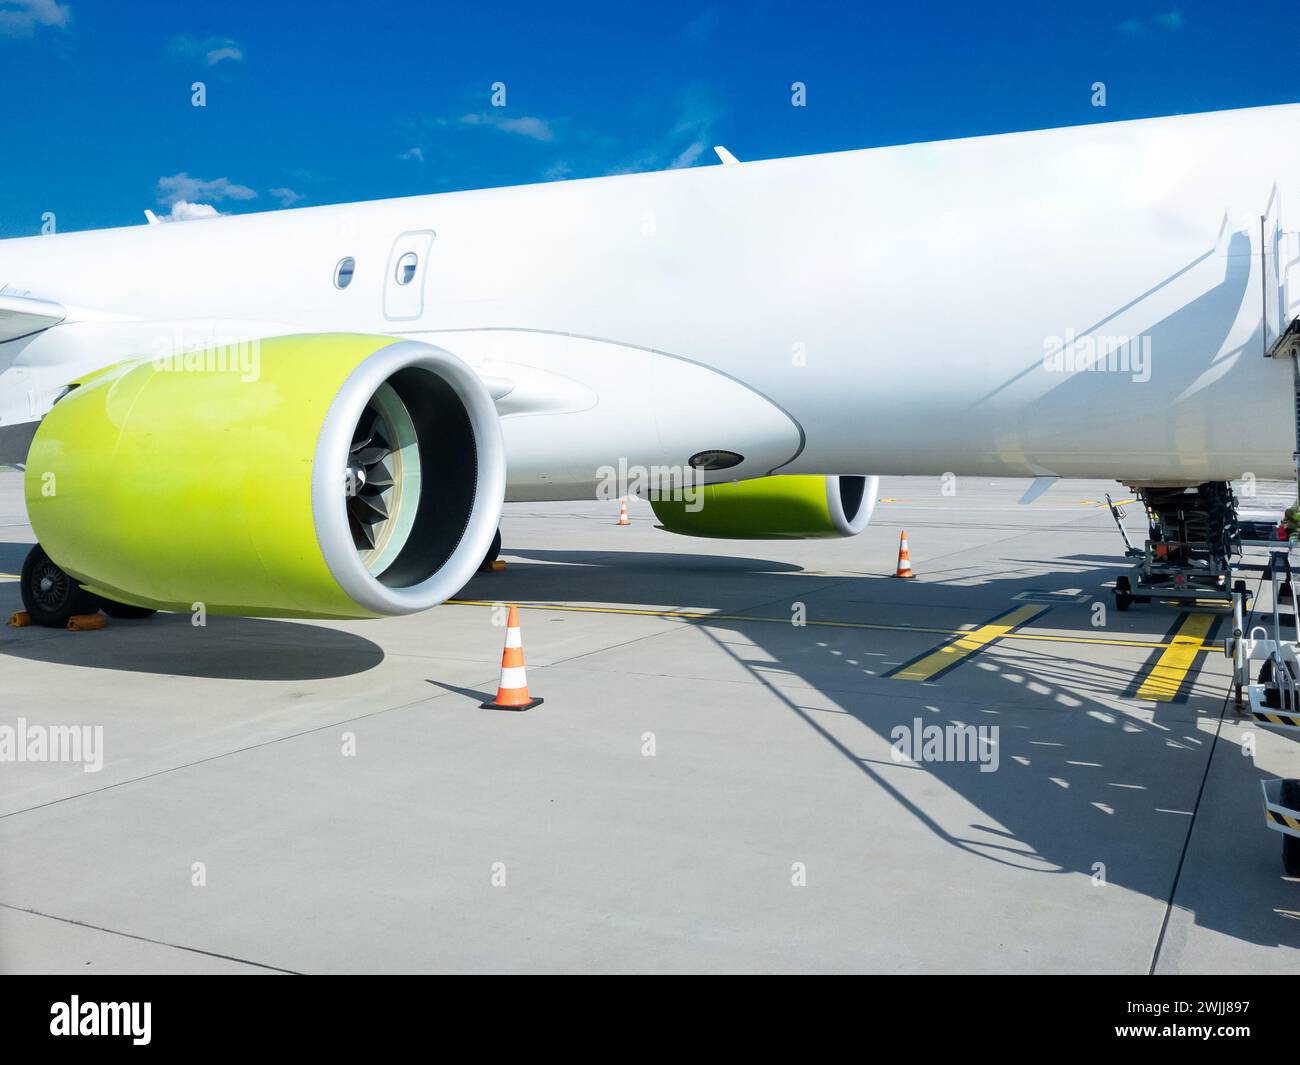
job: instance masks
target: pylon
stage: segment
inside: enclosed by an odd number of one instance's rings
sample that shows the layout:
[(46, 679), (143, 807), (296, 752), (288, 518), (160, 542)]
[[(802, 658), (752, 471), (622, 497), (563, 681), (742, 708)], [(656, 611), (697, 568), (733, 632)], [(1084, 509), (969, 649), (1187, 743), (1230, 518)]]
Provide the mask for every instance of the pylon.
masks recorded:
[(628, 516), (626, 498), (620, 498), (620, 504), (619, 517), (616, 524), (620, 526), (627, 526), (631, 524)]
[(911, 567), (907, 537), (904, 529), (900, 535), (900, 542), (898, 559), (895, 577), (900, 578), (913, 579), (915, 575)]
[(530, 697), (527, 684), (523, 646), (517, 606), (512, 604), (509, 609), (507, 628), (498, 693), (494, 701), (479, 704), (483, 708), (524, 711), (541, 704), (543, 699)]

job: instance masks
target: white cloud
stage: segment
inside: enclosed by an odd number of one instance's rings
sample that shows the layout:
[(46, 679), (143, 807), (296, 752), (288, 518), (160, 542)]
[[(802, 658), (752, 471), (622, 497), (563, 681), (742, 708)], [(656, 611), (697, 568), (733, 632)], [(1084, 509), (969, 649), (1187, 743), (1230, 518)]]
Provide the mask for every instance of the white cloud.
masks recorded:
[(157, 185), (157, 200), (160, 205), (169, 206), (181, 201), (211, 200), (219, 202), (223, 200), (248, 200), (258, 197), (253, 189), (232, 182), (226, 177), (210, 180), (190, 176), (185, 171), (177, 174), (160, 178)]
[(1183, 25), (1184, 20), (1180, 11), (1176, 10), (1154, 16), (1154, 21), (1165, 28), (1172, 30), (1180, 29)]
[(158, 216), (158, 222), (173, 222), (215, 217), (221, 214), (216, 208), (209, 204), (190, 202), (182, 200), (172, 203), (169, 215)]
[(233, 44), (225, 44), (206, 51), (206, 58), (209, 65), (215, 65), (223, 60), (228, 59), (238, 62), (243, 60), (243, 52), (241, 48)]
[(422, 148), (417, 146), (409, 149), (399, 155), (399, 160), (411, 160), (423, 163), (425, 158)]
[(677, 155), (669, 164), (668, 169), (674, 169), (690, 167), (702, 156), (709, 147), (708, 142), (701, 140), (696, 140), (690, 144)]
[(660, 141), (606, 171), (608, 175), (690, 167), (703, 158), (714, 142), (713, 128), (719, 116), (715, 109), (705, 101), (697, 99), (687, 99), (685, 107), (686, 114)]
[(66, 29), (71, 21), (71, 6), (51, 0), (0, 0), (0, 36), (29, 38), (33, 36), (38, 26)]
[(542, 179), (545, 181), (557, 181), (562, 180), (570, 176), (573, 172), (573, 168), (567, 163), (563, 161), (558, 161), (542, 171)]
[(277, 199), (282, 207), (287, 208), (291, 207), (298, 202), (303, 199), (303, 195), (290, 188), (284, 187), (269, 189), (269, 194)]
[(546, 120), (532, 116), (509, 117), (503, 114), (491, 112), (465, 114), (459, 120), (462, 125), (479, 126), (489, 126), (502, 131), (519, 135), (542, 142), (550, 142), (554, 140), (554, 131)]
[(200, 39), (188, 34), (183, 34), (172, 38), (168, 43), (168, 51), (175, 57), (186, 59), (201, 58), (212, 67), (225, 60), (240, 62), (245, 58), (242, 45), (230, 38), (217, 36)]

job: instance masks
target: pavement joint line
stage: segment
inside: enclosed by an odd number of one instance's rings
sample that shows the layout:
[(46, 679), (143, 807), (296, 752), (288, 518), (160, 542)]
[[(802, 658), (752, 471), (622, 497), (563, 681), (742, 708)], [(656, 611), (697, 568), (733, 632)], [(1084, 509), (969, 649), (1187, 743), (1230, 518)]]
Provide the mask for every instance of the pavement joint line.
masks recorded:
[(217, 952), (170, 942), (106, 927), (70, 918), (47, 913), (37, 910), (8, 903), (0, 902), (0, 908), (27, 914), (142, 942), (238, 963), (288, 975), (303, 975), (297, 971)]
[[(791, 618), (675, 610), (653, 610), (628, 608), (586, 606), (545, 602), (525, 603), (516, 603), (520, 609), (656, 617), (696, 622), (733, 621), (791, 625)], [(1031, 641), (1129, 647), (1151, 650), (1173, 647), (1171, 641), (1127, 640), (1064, 634), (1012, 632), (999, 637), (1000, 641)], [(976, 630), (917, 626), (904, 623), (891, 624), (805, 619), (806, 626), (929, 634), (953, 637), (967, 635)], [(501, 601), (449, 599), (445, 605), (495, 607)], [(1218, 644), (1204, 641), (1194, 645), (1196, 654), (1223, 650)]]
[[(1187, 830), (1172, 881), (1148, 970), (1148, 975), (1155, 975), (1164, 946), (1183, 870), (1185, 866), (1193, 834), (1196, 828), (1199, 811), (1207, 787), (1208, 779), (1223, 730), (1233, 687), (1229, 684), (1224, 693), (1213, 737), (1207, 750), (1203, 772), (1187, 825)], [(1244, 621), (1246, 631), (1250, 631), (1251, 624), (1257, 612), (1253, 605), (1248, 608)], [(1247, 601), (1252, 604), (1256, 602), (1263, 585), (1262, 573), (1257, 582), (1254, 595)]]
[[(586, 657), (629, 646), (633, 644), (667, 635), (676, 630), (668, 629), (661, 632), (648, 633), (614, 644), (582, 652), (537, 668), (548, 668), (553, 666), (571, 663)], [(447, 600), (456, 605), (476, 605), (497, 606), (498, 602)], [(783, 599), (765, 600), (754, 605), (755, 609)], [(819, 587), (831, 587), (831, 581)], [(599, 608), (592, 608), (594, 613)]]
[(0, 821), (17, 816), (86, 797), (237, 755), (264, 748), (354, 722), (366, 720), (442, 698), (453, 693), (445, 691), (404, 703), (292, 733), (231, 750), (217, 753), (189, 762), (163, 768), (99, 787), (54, 799), (32, 806), (0, 813)]

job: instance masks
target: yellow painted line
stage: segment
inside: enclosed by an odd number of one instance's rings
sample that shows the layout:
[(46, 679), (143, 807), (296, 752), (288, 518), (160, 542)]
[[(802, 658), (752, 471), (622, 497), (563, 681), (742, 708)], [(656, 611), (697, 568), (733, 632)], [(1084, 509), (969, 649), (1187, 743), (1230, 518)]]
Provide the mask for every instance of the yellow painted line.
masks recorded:
[(1205, 613), (1190, 613), (1179, 628), (1151, 671), (1137, 690), (1137, 698), (1169, 702), (1176, 697), (1189, 670), (1195, 661), (1198, 650), (1216, 619), (1216, 615)]
[(890, 675), (893, 680), (927, 681), (939, 673), (955, 666), (996, 640), (1003, 637), (1020, 625), (1044, 613), (1047, 608), (1042, 603), (1018, 607), (970, 632), (961, 634), (955, 640), (940, 647), (919, 660), (903, 667)]
[[(691, 621), (734, 621), (791, 625), (791, 618), (699, 612), (680, 610), (656, 610), (537, 602), (516, 604), (521, 609), (669, 618)], [(1172, 646), (1170, 642), (1091, 637), (1072, 634), (1052, 634), (1011, 632), (999, 638), (1005, 640), (1079, 644), (1138, 648), (1148, 650), (1161, 650)], [(803, 622), (807, 626), (896, 632), (911, 632), (953, 637), (971, 634), (973, 630), (909, 625), (808, 619)], [(502, 601), (459, 599), (445, 600), (446, 605), (494, 607)], [(1197, 653), (1222, 652), (1222, 646), (1212, 643), (1202, 643), (1195, 648)], [(1051, 604), (1033, 604), (1038, 607)]]

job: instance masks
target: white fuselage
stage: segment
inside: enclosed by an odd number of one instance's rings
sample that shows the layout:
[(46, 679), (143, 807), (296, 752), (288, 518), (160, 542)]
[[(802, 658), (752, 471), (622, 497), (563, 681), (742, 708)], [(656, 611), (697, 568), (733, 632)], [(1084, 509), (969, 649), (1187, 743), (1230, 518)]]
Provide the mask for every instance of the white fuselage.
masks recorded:
[[(502, 405), (513, 499), (586, 494), (596, 466), (620, 460), (683, 462), (692, 447), (730, 448), (747, 456), (741, 476), (781, 472), (1097, 477), (1150, 482), (1289, 476), (1294, 438), (1292, 365), (1264, 358), (1266, 306), (1272, 331), (1290, 315), (1285, 275), (1298, 247), (1279, 221), (1300, 191), (1300, 106), (1286, 106), (233, 217), (0, 242), (0, 284), (67, 305), (69, 322), (0, 347), (0, 426), (28, 418), (62, 382), (88, 368), (149, 351), (158, 334), (182, 328), (255, 333), (342, 330), (410, 335), (436, 343), (514, 388)], [(412, 248), (420, 261), (412, 286), (396, 284), (396, 259)], [(333, 270), (345, 256), (357, 262), (351, 285), (336, 289)]]

